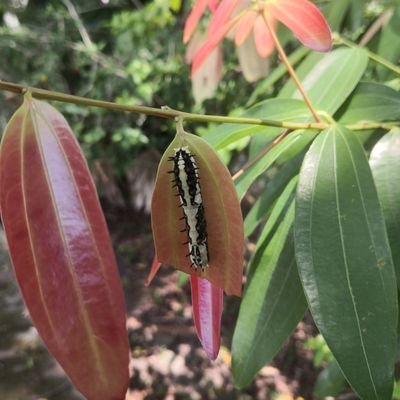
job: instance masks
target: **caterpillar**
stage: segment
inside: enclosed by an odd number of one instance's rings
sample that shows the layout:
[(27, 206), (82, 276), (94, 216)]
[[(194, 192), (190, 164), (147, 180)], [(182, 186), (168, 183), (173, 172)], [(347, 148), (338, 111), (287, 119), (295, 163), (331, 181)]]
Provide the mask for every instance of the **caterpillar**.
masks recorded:
[(208, 266), (209, 259), (207, 227), (200, 185), (200, 180), (197, 165), (193, 155), (190, 152), (187, 146), (174, 149), (175, 155), (168, 158), (173, 162), (173, 168), (169, 173), (173, 174), (173, 186), (177, 188), (177, 193), (184, 215), (181, 219), (185, 221), (185, 226), (183, 230), (187, 232), (188, 239), (186, 243), (189, 249), (188, 255), (195, 269), (199, 268), (203, 269)]

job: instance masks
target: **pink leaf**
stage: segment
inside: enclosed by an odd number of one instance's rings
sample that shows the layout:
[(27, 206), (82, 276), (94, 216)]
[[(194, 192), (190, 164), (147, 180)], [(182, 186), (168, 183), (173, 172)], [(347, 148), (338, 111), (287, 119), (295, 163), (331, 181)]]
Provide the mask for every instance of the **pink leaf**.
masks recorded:
[(320, 10), (314, 4), (307, 0), (278, 0), (266, 3), (266, 9), (272, 17), (276, 18), (288, 27), (300, 41), (304, 45), (314, 50), (324, 52), (330, 50), (332, 45), (331, 31), (328, 24)]
[(186, 20), (184, 29), (183, 42), (186, 43), (188, 42), (198, 23), (201, 17), (205, 11), (209, 2), (209, 0), (197, 0), (190, 14)]
[(264, 58), (260, 57), (256, 50), (253, 36), (249, 36), (243, 44), (239, 47), (237, 47), (237, 52), (239, 60), (240, 67), (244, 77), (248, 82), (254, 82), (259, 79), (266, 76), (270, 73), (270, 63), (268, 58)]
[(213, 97), (215, 91), (222, 77), (223, 67), (223, 54), (221, 46), (219, 46), (212, 51), (192, 79), (192, 92), (195, 99), (196, 103), (202, 103), (206, 99)]
[(224, 25), (217, 30), (210, 38), (209, 36), (207, 40), (204, 44), (195, 55), (192, 66), (192, 77), (197, 72), (199, 68), (205, 60), (210, 54), (218, 45), (226, 34), (234, 25), (238, 21), (235, 19), (229, 21)]
[(216, 10), (217, 9), (219, 0), (208, 0), (208, 6), (210, 10), (214, 13)]
[(161, 264), (158, 260), (156, 256), (155, 256), (153, 260), (150, 272), (146, 280), (145, 286), (149, 286), (152, 281), (157, 273), (161, 266)]
[(221, 27), (225, 25), (229, 19), (239, 0), (222, 0), (222, 1), (215, 12), (211, 21), (209, 25), (208, 32), (208, 37), (211, 38), (219, 32)]
[[(254, 39), (256, 48), (258, 53), (261, 57), (265, 58), (271, 54), (274, 49), (274, 45), (272, 37), (270, 32), (266, 24), (262, 15), (258, 15), (255, 21), (254, 26)], [(275, 23), (270, 18), (271, 26), (274, 27)]]
[(235, 29), (235, 43), (238, 47), (242, 45), (247, 38), (253, 28), (254, 22), (257, 16), (257, 14), (254, 10), (250, 10), (244, 14), (240, 20), (237, 27)]
[[(199, 68), (196, 74), (192, 78), (192, 90), (196, 103), (200, 103), (206, 99), (212, 97), (222, 77), (223, 65), (223, 59), (222, 48), (217, 46), (209, 55), (203, 64)], [(192, 62), (195, 55), (205, 41), (205, 37), (197, 31), (193, 36), (188, 44), (185, 56), (185, 60), (188, 64)]]
[(220, 345), (220, 334), (221, 320), (223, 305), (223, 290), (206, 280), (190, 274), (191, 289), (192, 293), (192, 303), (194, 320), (198, 336), (204, 349), (211, 360), (215, 360), (218, 356)]

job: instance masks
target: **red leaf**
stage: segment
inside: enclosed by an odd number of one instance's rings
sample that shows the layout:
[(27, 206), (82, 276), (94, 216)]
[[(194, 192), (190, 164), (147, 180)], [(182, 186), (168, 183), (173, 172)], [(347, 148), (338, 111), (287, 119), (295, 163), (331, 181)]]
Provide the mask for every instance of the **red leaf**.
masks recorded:
[(196, 27), (201, 17), (205, 11), (209, 2), (209, 0), (197, 0), (191, 12), (186, 20), (184, 29), (183, 42), (186, 43), (188, 42)]
[(198, 70), (205, 60), (210, 54), (219, 44), (227, 33), (235, 24), (238, 21), (234, 19), (229, 21), (224, 25), (219, 28), (213, 35), (209, 36), (203, 46), (199, 49), (194, 58), (192, 66), (192, 77)]
[(149, 286), (152, 281), (157, 273), (161, 266), (161, 263), (156, 259), (158, 258), (154, 257), (150, 271), (150, 272), (146, 280), (145, 286)]
[(208, 5), (209, 9), (213, 12), (215, 12), (218, 6), (219, 0), (208, 0)]
[(209, 25), (208, 30), (208, 37), (210, 38), (214, 36), (218, 32), (222, 26), (226, 24), (239, 1), (240, 0), (222, 0), (214, 14)]
[(223, 305), (223, 290), (204, 279), (199, 278), (191, 274), (190, 278), (192, 297), (192, 303), (194, 320), (198, 336), (203, 347), (210, 359), (214, 360), (217, 358), (220, 346), (220, 334), (221, 320)]
[(266, 9), (270, 15), (285, 24), (305, 46), (317, 51), (325, 52), (330, 50), (332, 46), (331, 32), (328, 24), (322, 13), (313, 3), (308, 0), (277, 0), (266, 3)]
[(250, 10), (243, 15), (238, 23), (237, 27), (235, 29), (235, 45), (237, 46), (241, 46), (245, 41), (253, 28), (255, 20), (258, 14), (254, 10)]
[(25, 102), (14, 115), (4, 131), (0, 152), (0, 207), (13, 265), (20, 288), (31, 317), (48, 348), (64, 369), (78, 389), (89, 399), (120, 400), (124, 399), (128, 384), (129, 350), (125, 325), (125, 308), (123, 294), (107, 229), (91, 176), (78, 144), (66, 121), (53, 107), (26, 96)]
[[(162, 263), (171, 265), (188, 274), (193, 274), (208, 280), (216, 286), (223, 288), (226, 293), (240, 296), (242, 281), (244, 244), (243, 224), (239, 201), (229, 172), (216, 153), (204, 140), (196, 136), (185, 133), (183, 140), (178, 134), (165, 152), (160, 162), (151, 206), (152, 227), (157, 259)], [(200, 183), (207, 229), (209, 254), (209, 266), (203, 270), (191, 268), (191, 262), (187, 255), (189, 246), (182, 244), (188, 240), (186, 232), (182, 232), (186, 222), (182, 221), (183, 212), (179, 205), (176, 189), (171, 182), (171, 176), (168, 172), (172, 166), (172, 162), (167, 159), (174, 155), (174, 149), (183, 146), (188, 146), (190, 151), (194, 156), (199, 169)]]
[[(274, 48), (274, 43), (270, 32), (261, 14), (259, 14), (256, 19), (254, 25), (254, 40), (257, 52), (261, 57), (265, 58), (273, 52)], [(275, 22), (270, 19), (271, 27), (275, 28)]]

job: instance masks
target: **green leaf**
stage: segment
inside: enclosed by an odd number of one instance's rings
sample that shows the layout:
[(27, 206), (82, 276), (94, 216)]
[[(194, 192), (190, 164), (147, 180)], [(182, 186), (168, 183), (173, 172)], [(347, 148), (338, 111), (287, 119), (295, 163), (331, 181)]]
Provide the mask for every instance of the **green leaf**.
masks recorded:
[(397, 183), (400, 175), (400, 129), (393, 129), (379, 140), (374, 147), (370, 156), (370, 164), (377, 189), (380, 202), (384, 215), (396, 273), (398, 282), (400, 282), (400, 248), (399, 244), (400, 232), (400, 187)]
[[(305, 60), (300, 67), (300, 78), (304, 88), (315, 107), (319, 110), (323, 110), (332, 115), (340, 107), (356, 86), (363, 74), (368, 63), (368, 56), (366, 50), (359, 48), (340, 48), (329, 53), (323, 56), (319, 61), (312, 65), (310, 61), (318, 60), (317, 56)], [(290, 97), (300, 99), (300, 94), (291, 80), (282, 90), (279, 97)]]
[(334, 2), (329, 2), (324, 10), (324, 13), (326, 17), (330, 27), (332, 31), (336, 32), (340, 31), (342, 23), (346, 16), (348, 9), (351, 4), (348, 0), (337, 0)]
[[(392, 10), (392, 16), (388, 24), (384, 24), (382, 31), (379, 41), (377, 52), (380, 56), (396, 64), (399, 60), (400, 56), (400, 35), (399, 31), (400, 21), (400, 4)], [(391, 71), (381, 64), (377, 64), (376, 66), (379, 78), (383, 80), (387, 79), (391, 77), (395, 78), (397, 75), (392, 71)]]
[(328, 396), (336, 396), (347, 387), (347, 382), (337, 362), (333, 360), (326, 368), (322, 370), (318, 377), (314, 387), (313, 393), (316, 397), (320, 398), (324, 398)]
[(293, 238), (291, 229), (294, 217), (294, 207), (293, 201), (291, 206), (272, 239), (268, 244), (257, 265), (252, 266), (245, 293), (241, 305), (238, 319), (233, 338), (232, 349), (232, 368), (235, 385), (242, 387), (248, 385), (258, 370), (271, 360), (294, 329), (306, 310), (306, 302), (295, 263)]
[[(252, 107), (244, 113), (241, 117), (247, 117), (258, 118), (281, 121), (297, 121), (305, 119), (309, 113), (306, 106), (302, 101), (290, 99), (268, 99)], [(267, 126), (240, 124), (221, 124), (214, 129), (208, 132), (203, 138), (212, 146), (216, 149), (221, 149), (247, 136), (251, 136), (259, 133), (268, 136), (276, 136), (283, 129)]]
[(239, 198), (242, 198), (250, 186), (254, 181), (257, 178), (269, 168), (276, 160), (287, 152), (290, 152), (294, 156), (296, 155), (306, 148), (316, 135), (316, 133), (312, 131), (305, 131), (299, 130), (291, 133), (258, 160), (237, 179), (235, 183), (236, 188)]
[(282, 221), (285, 213), (293, 198), (294, 193), (299, 177), (295, 176), (284, 189), (272, 209), (271, 215), (269, 217), (264, 227), (258, 240), (256, 249), (254, 254), (250, 263), (250, 267), (251, 267), (258, 263), (259, 257), (263, 252), (266, 246), (275, 232), (277, 227)]
[[(258, 98), (265, 98), (268, 91), (277, 81), (287, 74), (287, 70), (285, 65), (282, 62), (280, 65), (274, 68), (269, 76), (264, 80), (259, 82), (256, 87), (252, 94), (247, 102), (246, 107), (254, 104)], [(310, 49), (303, 46), (300, 46), (290, 54), (288, 58), (291, 65), (294, 66), (310, 52)]]
[(270, 210), (278, 196), (282, 196), (286, 185), (291, 185), (292, 179), (299, 169), (304, 155), (300, 154), (299, 155), (286, 163), (279, 169), (277, 173), (272, 176), (265, 186), (261, 194), (248, 213), (244, 221), (244, 228), (245, 236), (248, 237), (255, 229), (262, 220), (266, 218), (268, 214), (268, 210)]
[(364, 150), (354, 133), (338, 125), (321, 133), (311, 146), (302, 167), (297, 192), (295, 230), (296, 257), (302, 282), (314, 320), (350, 384), (362, 399), (391, 399), (393, 383), (393, 370), (396, 346), (397, 304), (396, 279), (382, 213), (372, 176)]
[[(295, 70), (298, 77), (302, 82), (314, 67), (316, 65), (324, 58), (326, 54), (317, 52), (311, 52), (301, 63)], [(278, 94), (278, 98), (288, 98), (293, 97), (296, 90), (296, 86), (290, 78), (287, 81)]]
[(400, 119), (400, 93), (385, 85), (377, 83), (367, 82), (362, 82), (357, 87), (350, 98), (349, 98), (338, 112), (340, 121), (343, 124), (352, 123), (363, 120), (376, 121), (393, 120)]

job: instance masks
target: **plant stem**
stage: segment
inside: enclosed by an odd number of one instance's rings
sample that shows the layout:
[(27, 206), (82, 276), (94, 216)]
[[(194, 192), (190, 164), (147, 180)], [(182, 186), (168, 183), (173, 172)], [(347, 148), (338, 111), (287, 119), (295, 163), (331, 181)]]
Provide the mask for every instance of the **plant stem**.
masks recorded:
[[(388, 69), (400, 75), (400, 67), (399, 67), (382, 57), (377, 54), (372, 52), (368, 49), (364, 48), (367, 53), (369, 58), (382, 65)], [(362, 47), (344, 38), (338, 34), (335, 34), (334, 37), (336, 44), (342, 44), (351, 48)]]
[(194, 114), (175, 110), (165, 107), (160, 109), (151, 107), (141, 106), (125, 105), (112, 102), (97, 100), (89, 98), (71, 95), (37, 88), (27, 87), (10, 82), (0, 81), (0, 90), (4, 90), (22, 94), (29, 91), (34, 98), (52, 100), (87, 106), (103, 108), (115, 111), (121, 111), (137, 113), (163, 118), (172, 119), (179, 117), (186, 121), (211, 122), (269, 126), (287, 129), (311, 129), (322, 130), (328, 127), (327, 123), (292, 122), (280, 121), (256, 118), (234, 117)]
[(305, 102), (310, 111), (317, 122), (320, 123), (322, 122), (316, 110), (312, 104), (303, 87), (295, 72), (288, 59), (284, 50), (281, 45), (277, 36), (268, 18), (264, 12), (262, 12), (263, 18), (269, 30), (275, 46), (280, 57), (282, 61), (286, 67), (290, 76), (297, 87)]
[(249, 168), (254, 164), (262, 157), (267, 153), (275, 146), (285, 138), (292, 130), (288, 129), (281, 134), (271, 143), (258, 154), (254, 159), (250, 161), (246, 164), (232, 176), (232, 180), (234, 181), (238, 178)]
[(346, 125), (347, 128), (351, 130), (357, 131), (358, 130), (362, 130), (379, 129), (379, 128), (387, 130), (391, 130), (391, 129), (400, 127), (400, 121), (384, 122), (381, 123), (373, 121), (362, 121), (360, 122)]
[[(323, 130), (328, 128), (331, 124), (322, 122), (292, 122), (255, 118), (194, 114), (171, 109), (166, 107), (160, 109), (151, 107), (141, 106), (126, 105), (83, 97), (31, 87), (27, 87), (17, 84), (0, 80), (0, 90), (8, 91), (20, 94), (30, 93), (34, 98), (51, 100), (93, 107), (103, 108), (114, 111), (120, 111), (145, 114), (146, 115), (169, 119), (179, 118), (183, 121), (212, 122), (217, 123), (227, 123), (249, 125), (269, 126), (293, 130), (297, 129), (314, 130)], [(400, 121), (387, 122), (365, 121), (361, 121), (357, 123), (347, 125), (346, 127), (353, 130), (364, 130), (380, 128), (389, 130), (400, 125)], [(320, 115), (325, 115), (322, 111)]]

